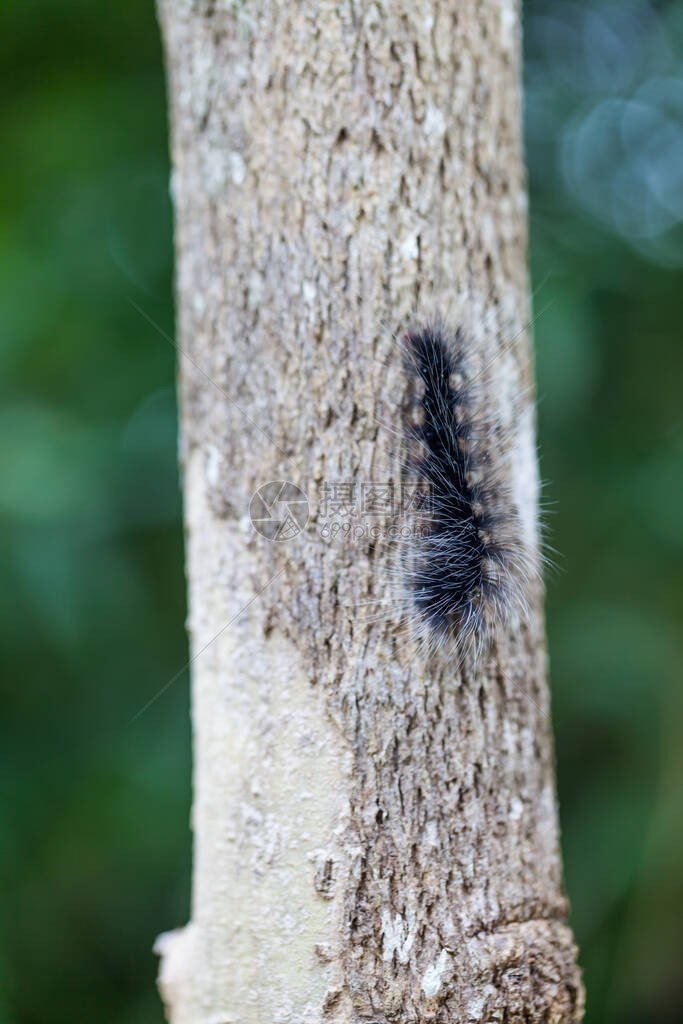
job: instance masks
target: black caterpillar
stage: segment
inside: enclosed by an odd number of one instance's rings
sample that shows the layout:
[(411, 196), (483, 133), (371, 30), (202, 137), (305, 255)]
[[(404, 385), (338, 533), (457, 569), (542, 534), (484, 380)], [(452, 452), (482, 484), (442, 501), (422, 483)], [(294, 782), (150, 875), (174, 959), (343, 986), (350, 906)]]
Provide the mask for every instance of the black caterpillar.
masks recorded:
[(472, 647), (478, 655), (498, 630), (527, 613), (526, 593), (530, 579), (536, 575), (535, 559), (523, 542), (519, 512), (500, 479), (509, 438), (476, 411), (476, 385), (468, 378), (462, 331), (449, 332), (439, 323), (410, 332), (404, 339), (404, 367), (413, 385), (404, 431), (408, 454), (403, 466), (404, 480), (415, 482), (416, 494), (411, 508), (417, 528), (403, 554), (402, 571), (411, 604), (420, 626), (418, 633), (430, 647), (452, 645), (462, 652)]

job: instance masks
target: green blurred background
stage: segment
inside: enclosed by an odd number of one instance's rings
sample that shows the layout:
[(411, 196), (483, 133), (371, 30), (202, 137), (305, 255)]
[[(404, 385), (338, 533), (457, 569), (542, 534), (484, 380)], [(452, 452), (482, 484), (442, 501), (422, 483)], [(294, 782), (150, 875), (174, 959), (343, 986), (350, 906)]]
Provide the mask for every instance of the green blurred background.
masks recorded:
[[(80, 0), (5, 0), (0, 55), (9, 85), (0, 111), (3, 152), (0, 230), (0, 340), (3, 366), (0, 436), (0, 507), (4, 576), (0, 612), (3, 657), (0, 1020), (9, 1024), (161, 1024), (151, 943), (158, 933), (188, 920), (190, 880), (190, 757), (186, 672), (137, 720), (134, 716), (186, 661), (183, 543), (176, 465), (175, 352), (131, 302), (173, 336), (171, 218), (162, 55), (153, 4), (130, 0), (104, 6)], [(683, 243), (683, 4), (530, 2), (525, 5), (526, 136), (529, 162), (541, 453), (553, 539), (563, 570), (548, 585), (548, 622), (566, 875), (588, 991), (588, 1024), (682, 1021), (683, 824), (680, 812), (683, 757), (681, 528), (683, 351), (680, 343)]]

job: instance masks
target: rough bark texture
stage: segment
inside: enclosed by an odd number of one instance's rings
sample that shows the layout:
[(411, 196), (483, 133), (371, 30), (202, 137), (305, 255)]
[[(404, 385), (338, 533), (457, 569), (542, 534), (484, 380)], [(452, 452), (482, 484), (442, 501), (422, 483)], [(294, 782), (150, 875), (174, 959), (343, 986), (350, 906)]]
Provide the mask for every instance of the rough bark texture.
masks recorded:
[[(368, 616), (363, 601), (384, 596), (395, 549), (386, 516), (353, 519), (354, 530), (329, 538), (322, 501), (324, 483), (386, 481), (396, 474), (390, 431), (398, 428), (404, 386), (393, 334), (418, 310), (439, 311), (466, 326), (474, 362), (489, 362), (497, 384), (488, 401), (516, 438), (509, 474), (531, 542), (535, 542), (536, 474), (533, 413), (519, 398), (530, 386), (525, 232), (526, 200), (520, 141), (519, 18), (513, 0), (161, 0), (172, 116), (183, 461), (187, 519), (195, 752), (195, 860), (192, 922), (160, 940), (162, 992), (173, 1024), (315, 1024), (319, 1022), (569, 1022), (581, 1019), (582, 993), (561, 879), (540, 587), (531, 594), (532, 624), (513, 629), (477, 664), (458, 669), (447, 655), (424, 659), (402, 636), (397, 615)], [(271, 543), (254, 532), (246, 512), (258, 486), (282, 478), (307, 490), (312, 515), (306, 530), (288, 543)]]

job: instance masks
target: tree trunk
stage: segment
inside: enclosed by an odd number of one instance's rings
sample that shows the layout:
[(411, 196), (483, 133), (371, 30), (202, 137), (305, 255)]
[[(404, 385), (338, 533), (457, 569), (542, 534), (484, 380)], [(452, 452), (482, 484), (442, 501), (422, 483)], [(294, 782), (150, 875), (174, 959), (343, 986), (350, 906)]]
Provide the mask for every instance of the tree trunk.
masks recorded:
[[(399, 615), (366, 613), (364, 601), (383, 598), (394, 555), (388, 514), (351, 518), (335, 536), (325, 499), (357, 501), (362, 484), (396, 477), (391, 431), (398, 428), (405, 386), (394, 337), (419, 312), (440, 312), (465, 330), (473, 359), (493, 365), (498, 377), (497, 410), (514, 437), (511, 478), (529, 537), (535, 544), (536, 474), (533, 411), (513, 398), (531, 390), (525, 224), (527, 203), (521, 153), (519, 13), (512, 0), (161, 0), (172, 117), (183, 465), (187, 530), (195, 765), (193, 821), (195, 848), (192, 922), (160, 939), (162, 992), (172, 1024), (315, 1024), (319, 1022), (565, 1022), (581, 1020), (583, 996), (562, 888), (540, 585), (531, 589), (531, 622), (510, 628), (477, 663), (422, 655), (399, 631)], [(263, 483), (290, 480), (308, 493), (310, 520), (300, 535), (277, 543), (255, 532), (248, 515), (252, 495)]]

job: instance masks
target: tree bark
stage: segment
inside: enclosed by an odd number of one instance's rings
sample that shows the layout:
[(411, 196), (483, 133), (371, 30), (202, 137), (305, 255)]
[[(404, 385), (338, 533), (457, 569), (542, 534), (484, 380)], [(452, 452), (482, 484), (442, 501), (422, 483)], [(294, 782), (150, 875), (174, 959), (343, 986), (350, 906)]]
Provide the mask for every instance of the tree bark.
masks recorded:
[[(465, 329), (473, 359), (494, 367), (496, 413), (514, 437), (510, 478), (530, 542), (535, 543), (537, 488), (533, 411), (520, 397), (531, 389), (525, 226), (527, 205), (521, 148), (519, 14), (514, 0), (160, 0), (170, 95), (177, 258), (178, 327), (193, 689), (195, 854), (192, 921), (160, 939), (161, 989), (172, 1024), (316, 1024), (320, 1022), (573, 1022), (581, 1019), (583, 997), (561, 880), (541, 588), (531, 587), (531, 622), (511, 628), (477, 664), (421, 655), (400, 631), (397, 614), (367, 615), (364, 601), (383, 598), (395, 552), (387, 513), (330, 538), (325, 528), (324, 485), (387, 481), (397, 476), (390, 431), (398, 429), (405, 386), (393, 336), (419, 312), (440, 312)], [(290, 480), (307, 492), (311, 514), (306, 530), (285, 543), (272, 542), (255, 532), (248, 515), (252, 493), (270, 480)]]

